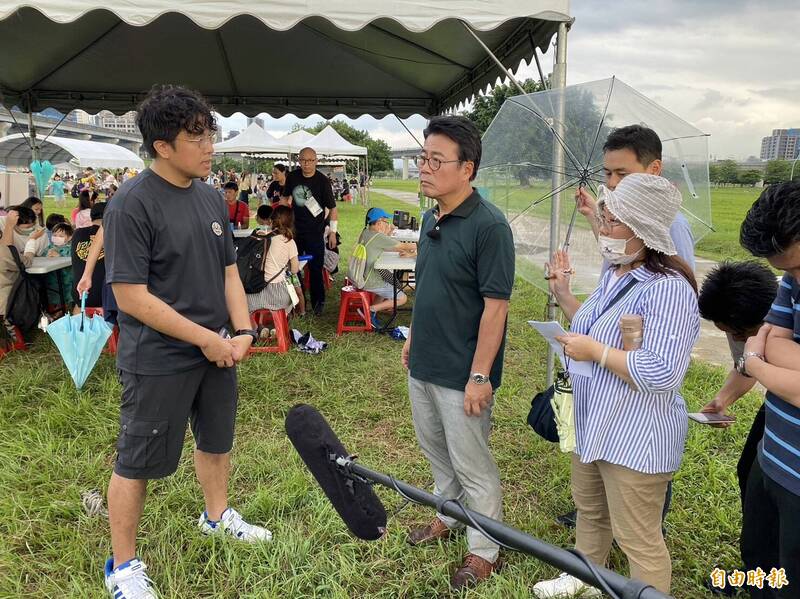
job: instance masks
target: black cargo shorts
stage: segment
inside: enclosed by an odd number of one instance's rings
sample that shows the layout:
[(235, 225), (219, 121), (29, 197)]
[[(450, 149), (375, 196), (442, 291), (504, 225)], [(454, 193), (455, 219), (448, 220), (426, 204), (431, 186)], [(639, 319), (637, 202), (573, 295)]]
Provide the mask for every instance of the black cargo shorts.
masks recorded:
[(141, 375), (119, 370), (122, 393), (120, 416), (120, 431), (117, 444), (117, 457), (114, 470), (120, 476), (130, 479), (156, 479), (168, 476), (176, 470), (182, 452), (187, 424), (190, 420), (196, 447), (203, 452), (220, 454), (230, 452), (233, 442), (238, 397), (236, 367), (220, 368), (213, 363), (208, 362), (190, 370), (166, 375)]

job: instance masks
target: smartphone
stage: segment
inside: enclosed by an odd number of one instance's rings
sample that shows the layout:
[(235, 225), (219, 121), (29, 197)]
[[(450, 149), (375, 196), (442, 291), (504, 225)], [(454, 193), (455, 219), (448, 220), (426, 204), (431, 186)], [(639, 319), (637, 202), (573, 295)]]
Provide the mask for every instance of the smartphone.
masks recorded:
[(218, 332), (219, 336), (224, 339), (231, 339), (231, 337), (230, 333), (227, 328), (223, 326)]
[(732, 423), (736, 421), (734, 417), (717, 413), (689, 413), (687, 417), (699, 423), (704, 424)]

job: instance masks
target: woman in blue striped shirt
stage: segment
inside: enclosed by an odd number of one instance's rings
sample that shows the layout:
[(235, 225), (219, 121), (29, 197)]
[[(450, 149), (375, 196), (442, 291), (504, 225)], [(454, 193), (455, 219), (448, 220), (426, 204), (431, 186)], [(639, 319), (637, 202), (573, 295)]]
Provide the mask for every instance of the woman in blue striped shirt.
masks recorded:
[[(560, 339), (567, 360), (592, 361), (592, 376), (572, 375), (576, 437), (576, 448), (572, 456), (571, 490), (577, 507), (576, 547), (598, 564), (605, 564), (614, 538), (628, 558), (632, 576), (668, 594), (671, 581), (671, 561), (660, 527), (666, 487), (681, 462), (687, 430), (687, 411), (679, 393), (700, 328), (696, 282), (690, 268), (677, 255), (668, 231), (681, 205), (681, 193), (665, 178), (647, 174), (631, 174), (624, 178), (613, 192), (601, 186), (598, 206), (599, 250), (613, 267), (602, 276), (598, 289), (582, 304), (569, 289), (569, 260), (565, 253), (556, 253), (550, 266), (552, 291), (571, 325), (571, 333)], [(601, 592), (564, 573), (559, 578), (538, 583), (533, 589), (537, 597), (568, 597), (582, 590), (585, 596), (599, 596)], [(640, 348), (624, 350), (619, 319), (624, 315), (640, 315), (644, 326)]]

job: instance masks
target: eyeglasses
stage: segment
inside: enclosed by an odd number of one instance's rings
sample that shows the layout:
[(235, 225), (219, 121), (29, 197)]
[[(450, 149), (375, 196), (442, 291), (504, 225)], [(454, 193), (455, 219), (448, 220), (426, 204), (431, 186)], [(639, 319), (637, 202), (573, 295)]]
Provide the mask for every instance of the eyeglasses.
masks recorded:
[(422, 155), (419, 155), (414, 158), (415, 165), (419, 168), (422, 168), (427, 161), (431, 171), (438, 171), (442, 164), (457, 162), (464, 162), (458, 159), (452, 160), (441, 160), (437, 158), (433, 157), (426, 157)]
[(598, 211), (595, 216), (596, 222), (600, 228), (605, 228), (612, 229), (617, 226), (622, 224), (620, 221), (614, 218), (607, 218), (602, 211)]
[(201, 136), (192, 138), (188, 137), (179, 137), (176, 139), (181, 139), (188, 142), (196, 144), (199, 148), (205, 145), (213, 145), (216, 137), (216, 133), (209, 133)]

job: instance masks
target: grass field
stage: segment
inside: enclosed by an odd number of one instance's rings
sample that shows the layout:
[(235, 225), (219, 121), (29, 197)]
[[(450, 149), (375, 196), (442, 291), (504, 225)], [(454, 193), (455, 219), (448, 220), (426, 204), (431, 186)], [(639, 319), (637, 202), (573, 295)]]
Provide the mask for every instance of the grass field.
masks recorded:
[[(269, 527), (276, 534), (273, 543), (254, 547), (199, 536), (193, 525), (204, 504), (191, 465), (190, 437), (176, 475), (151, 484), (140, 533), (140, 553), (165, 598), (429, 598), (446, 594), (450, 574), (466, 552), (464, 538), (424, 548), (410, 548), (404, 540), (407, 527), (429, 521), (433, 512), (413, 505), (393, 514), (402, 504), (400, 497), (384, 489), (377, 489), (391, 515), (388, 538), (371, 544), (352, 539), (285, 437), (283, 420), (288, 408), (301, 401), (317, 405), (350, 452), (358, 453), (363, 463), (424, 488), (432, 482), (429, 469), (415, 441), (398, 343), (386, 336), (351, 333), (337, 339), (334, 335), (338, 301), (335, 287), (323, 318), (306, 318), (293, 325), (332, 344), (318, 357), (297, 353), (257, 356), (240, 367), (240, 399), (230, 501), (246, 518)], [(29, 352), (13, 352), (0, 363), (0, 539), (0, 597), (47, 597), (82, 598), (103, 596), (102, 567), (110, 548), (107, 520), (87, 517), (81, 506), (80, 492), (91, 489), (105, 490), (113, 466), (120, 389), (111, 357), (104, 355), (83, 390), (76, 391), (49, 339), (39, 334)], [(511, 304), (503, 386), (497, 396), (492, 447), (503, 479), (505, 521), (548, 542), (567, 547), (573, 542), (571, 533), (555, 525), (554, 517), (570, 508), (568, 460), (553, 446), (536, 437), (524, 422), (532, 395), (544, 385), (545, 345), (524, 322), (542, 316), (545, 296), (518, 278)], [(700, 586), (716, 565), (729, 570), (738, 565), (739, 501), (734, 466), (760, 399), (753, 393), (735, 407), (739, 422), (727, 431), (691, 425), (684, 462), (675, 479), (673, 505), (666, 524), (674, 571), (673, 595), (679, 599), (710, 598)], [(508, 565), (497, 577), (463, 597), (510, 598), (527, 597), (534, 582), (557, 573), (552, 567), (520, 554), (507, 554)], [(711, 398), (723, 381), (725, 371), (694, 363), (683, 387), (689, 408), (696, 409)], [(363, 220), (363, 208), (341, 205), (340, 227), (344, 240), (343, 262)], [(624, 558), (615, 549), (610, 566), (625, 573)], [(404, 205), (385, 197), (372, 198), (390, 210)]]
[[(697, 255), (718, 261), (729, 259), (738, 260), (752, 258), (739, 244), (739, 228), (747, 211), (758, 196), (761, 190), (757, 188), (712, 187), (712, 221), (715, 231), (708, 233), (696, 246)], [(547, 192), (541, 185), (541, 189), (517, 189), (511, 194), (510, 201), (512, 206), (527, 206), (533, 198), (540, 198)], [(372, 184), (377, 188), (416, 192), (418, 184), (417, 180), (377, 180)], [(549, 215), (549, 204), (545, 202), (525, 213), (534, 216), (545, 218)], [(562, 222), (569, 219), (571, 215), (571, 208), (567, 206), (562, 208)], [(500, 198), (500, 205), (506, 204), (505, 198)], [(583, 220), (576, 221), (582, 225)]]

